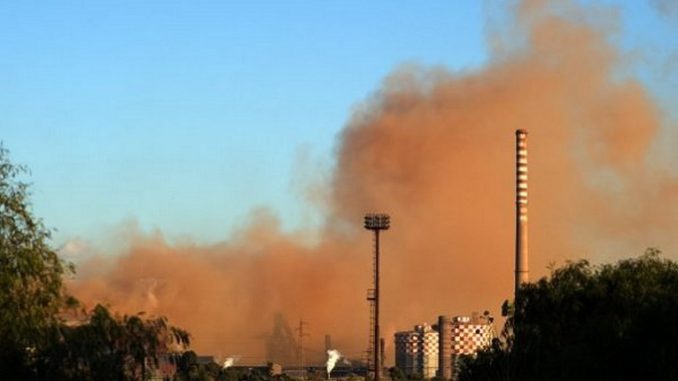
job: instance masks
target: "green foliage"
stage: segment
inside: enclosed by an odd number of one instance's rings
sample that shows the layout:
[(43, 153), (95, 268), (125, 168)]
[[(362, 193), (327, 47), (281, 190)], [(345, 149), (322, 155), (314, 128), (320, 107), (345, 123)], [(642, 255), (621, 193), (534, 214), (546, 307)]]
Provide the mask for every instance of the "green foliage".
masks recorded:
[(192, 381), (215, 380), (219, 373), (219, 369), (216, 370), (216, 374), (210, 374), (209, 369), (206, 365), (202, 365), (198, 363), (198, 355), (193, 351), (187, 351), (175, 357), (176, 370), (175, 381)]
[(244, 368), (234, 367), (223, 369), (216, 363), (198, 364), (197, 357), (194, 352), (188, 351), (178, 357), (177, 362), (177, 373), (174, 379), (176, 381), (291, 381), (295, 380), (285, 374), (279, 375), (270, 375), (270, 369), (262, 367)]
[(392, 381), (404, 381), (408, 380), (406, 375), (400, 368), (396, 367), (392, 367), (388, 369), (389, 377)]
[[(426, 379), (420, 374), (415, 373), (408, 375), (401, 369), (397, 367), (390, 367), (388, 371), (389, 376), (392, 381), (421, 381)], [(431, 381), (436, 381), (436, 378), (432, 378)]]
[(131, 316), (115, 317), (104, 307), (98, 304), (88, 316), (88, 321), (82, 324), (60, 326), (50, 346), (36, 356), (36, 367), (40, 375), (50, 379), (73, 380), (143, 380), (159, 365), (159, 356), (168, 353), (172, 350), (185, 348), (189, 343), (189, 337), (185, 331), (168, 325), (165, 318), (143, 319), (139, 316)]
[(28, 185), (19, 179), (21, 175), (27, 172), (24, 167), (12, 164), (9, 160), (7, 150), (0, 145), (0, 374), (14, 374), (29, 377), (25, 372), (31, 360), (33, 352), (44, 346), (48, 333), (58, 323), (57, 314), (64, 301), (62, 290), (62, 276), (69, 267), (64, 265), (47, 243), (51, 233), (44, 226), (41, 220), (33, 216), (28, 199)]
[(56, 252), (49, 247), (50, 231), (32, 214), (29, 201), (28, 185), (19, 178), (27, 172), (24, 167), (11, 164), (7, 150), (0, 145), (0, 378), (16, 380), (143, 380), (158, 363), (159, 357), (175, 346), (182, 348), (189, 344), (188, 332), (168, 325), (164, 317), (145, 319), (140, 316), (114, 317), (104, 306), (98, 306), (86, 315), (85, 321), (69, 322), (63, 320), (61, 312), (78, 308), (78, 301), (64, 293), (62, 279), (64, 273), (73, 271), (72, 266), (61, 261)]
[(676, 341), (678, 332), (678, 264), (661, 258), (657, 249), (650, 249), (641, 258), (624, 260), (612, 265), (593, 266), (586, 261), (573, 262), (552, 271), (550, 278), (522, 286), (513, 306), (506, 304), (506, 310), (512, 313), (506, 324), (503, 341), (496, 341), (491, 348), (464, 363), (461, 380), (671, 380), (678, 379), (678, 348)]

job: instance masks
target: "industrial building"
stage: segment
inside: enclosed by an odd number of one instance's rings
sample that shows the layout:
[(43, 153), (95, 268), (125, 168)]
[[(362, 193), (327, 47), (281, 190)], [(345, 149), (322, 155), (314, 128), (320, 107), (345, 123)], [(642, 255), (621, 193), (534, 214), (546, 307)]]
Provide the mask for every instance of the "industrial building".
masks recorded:
[[(455, 380), (457, 377), (459, 356), (471, 355), (490, 345), (494, 336), (493, 318), (486, 311), (483, 315), (475, 314), (471, 316), (439, 316), (437, 324), (433, 326), (425, 324), (416, 326), (413, 331), (396, 332), (395, 336), (396, 366), (408, 375), (417, 375), (427, 378), (438, 377), (443, 380)], [(520, 129), (515, 132), (516, 171), (515, 206), (516, 210), (515, 263), (515, 281), (514, 290), (516, 298), (521, 285), (529, 283), (528, 236), (528, 169), (527, 130)], [(375, 219), (375, 215), (367, 215), (365, 227), (375, 231), (376, 258), (375, 263), (375, 282), (378, 287), (378, 238), (379, 228), (368, 227), (368, 218)], [(376, 303), (377, 318), (374, 331), (378, 333), (378, 302)], [(388, 229), (388, 218), (385, 214), (386, 222), (385, 229)], [(367, 298), (372, 301), (379, 298)], [(374, 340), (374, 334), (369, 340)]]
[(457, 316), (450, 318), (446, 316), (439, 316), (437, 328), (439, 333), (439, 368), (438, 377), (446, 380), (455, 379), (457, 367), (456, 366), (459, 356), (464, 355), (473, 355), (479, 350), (489, 346), (494, 336), (493, 319), (487, 312), (484, 315), (474, 314), (470, 317), (466, 316)]
[(438, 369), (438, 332), (431, 325), (425, 324), (415, 326), (413, 331), (396, 332), (395, 339), (396, 366), (409, 376), (414, 375), (419, 375), (428, 378), (435, 377)]
[(428, 379), (437, 376), (445, 380), (451, 380), (456, 378), (456, 365), (460, 355), (473, 355), (479, 350), (489, 346), (494, 336), (493, 320), (488, 313), (481, 315), (475, 313), (470, 316), (439, 316), (437, 324), (432, 326), (427, 324), (418, 325), (411, 331), (396, 332), (395, 337), (395, 352), (396, 366), (408, 375), (418, 375)]

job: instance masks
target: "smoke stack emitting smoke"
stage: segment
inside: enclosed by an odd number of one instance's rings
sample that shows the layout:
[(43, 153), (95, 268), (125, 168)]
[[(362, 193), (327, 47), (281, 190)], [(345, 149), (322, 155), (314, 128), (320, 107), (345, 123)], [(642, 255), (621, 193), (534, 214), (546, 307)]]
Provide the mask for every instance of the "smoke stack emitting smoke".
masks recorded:
[[(513, 39), (528, 42), (509, 55), (504, 52), (478, 71), (452, 74), (434, 70), (400, 71), (390, 76), (374, 98), (353, 116), (339, 138), (335, 168), (327, 185), (326, 224), (319, 229), (317, 245), (308, 246), (304, 231), (285, 235), (272, 213), (257, 211), (250, 222), (223, 243), (205, 246), (193, 244), (170, 245), (158, 234), (150, 236), (139, 233), (130, 238), (130, 250), (115, 257), (96, 258), (79, 266), (78, 276), (69, 286), (73, 294), (92, 307), (95, 302), (110, 303), (118, 312), (135, 313), (141, 310), (166, 315), (172, 323), (192, 332), (195, 351), (212, 354), (224, 349), (243, 354), (243, 363), (264, 363), (262, 334), (272, 327), (274, 314), (281, 311), (288, 316), (302, 316), (314, 326), (333, 333), (333, 344), (350, 357), (359, 357), (365, 349), (369, 317), (363, 294), (370, 283), (370, 236), (361, 232), (361, 218), (366, 210), (387, 210), (398, 222), (385, 242), (382, 266), (382, 326), (389, 332), (448, 313), (498, 309), (504, 299), (513, 297), (514, 207), (513, 132), (522, 127), (538, 138), (530, 149), (530, 201), (532, 278), (544, 275), (547, 264), (594, 254), (593, 260), (607, 260), (641, 253), (646, 246), (659, 246), (669, 255), (675, 255), (678, 244), (669, 230), (678, 222), (678, 181), (669, 171), (661, 171), (663, 157), (656, 152), (649, 155), (661, 125), (658, 109), (638, 81), (618, 78), (619, 61), (615, 49), (608, 43), (605, 30), (581, 20), (581, 11), (560, 1), (557, 8), (544, 1), (527, 1), (518, 8), (519, 32), (502, 34), (506, 41), (493, 40), (497, 46), (512, 46)], [(304, 341), (309, 347), (323, 348), (322, 337), (311, 337)], [(155, 279), (152, 290), (141, 279)]]
[(338, 350), (332, 349), (328, 350), (327, 351), (327, 359), (326, 364), (327, 378), (330, 379), (331, 372), (334, 368), (338, 360), (342, 357), (341, 353)]

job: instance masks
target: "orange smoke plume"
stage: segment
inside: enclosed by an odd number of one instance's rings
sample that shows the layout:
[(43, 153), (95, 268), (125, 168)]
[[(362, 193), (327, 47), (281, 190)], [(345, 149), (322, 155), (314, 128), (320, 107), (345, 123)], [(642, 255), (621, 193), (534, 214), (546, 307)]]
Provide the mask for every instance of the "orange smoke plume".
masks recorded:
[(663, 125), (657, 106), (639, 82), (614, 76), (622, 62), (607, 38), (609, 31), (586, 22), (585, 12), (564, 2), (524, 1), (514, 15), (521, 28), (492, 43), (498, 48), (495, 59), (478, 71), (459, 74), (420, 69), (401, 70), (388, 77), (380, 91), (353, 115), (341, 136), (336, 163), (326, 196), (326, 223), (313, 246), (280, 231), (275, 217), (262, 212), (225, 243), (208, 246), (167, 244), (161, 237), (135, 237), (128, 252), (107, 261), (98, 258), (82, 266), (77, 279), (70, 284), (73, 293), (86, 302), (108, 301), (115, 309), (133, 313), (142, 310), (164, 315), (193, 334), (196, 350), (207, 353), (242, 353), (244, 363), (263, 362), (264, 335), (271, 331), (274, 313), (281, 312), (292, 322), (301, 317), (310, 323), (312, 334), (308, 346), (323, 352), (320, 342), (325, 333), (332, 333), (334, 346), (350, 357), (358, 356), (368, 345), (368, 307), (364, 299), (371, 280), (371, 234), (361, 229), (363, 213), (374, 211), (391, 213), (393, 227), (383, 235), (382, 279), (383, 333), (388, 343), (393, 332), (444, 314), (466, 314), (487, 309), (498, 315), (498, 305), (512, 294), (514, 239), (514, 131), (519, 128), (530, 130), (530, 252), (532, 279), (544, 274), (547, 263), (583, 257), (601, 260), (640, 253), (645, 246), (658, 246), (675, 253), (678, 241), (666, 232), (678, 222), (678, 180), (662, 166), (662, 157), (652, 150)]

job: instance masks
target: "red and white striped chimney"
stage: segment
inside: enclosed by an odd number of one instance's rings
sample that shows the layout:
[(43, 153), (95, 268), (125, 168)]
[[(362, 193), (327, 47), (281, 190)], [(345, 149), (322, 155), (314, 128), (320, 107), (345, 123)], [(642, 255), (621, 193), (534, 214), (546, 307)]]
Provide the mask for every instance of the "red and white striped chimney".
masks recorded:
[(521, 284), (529, 282), (528, 259), (528, 172), (527, 149), (527, 131), (520, 129), (516, 131), (516, 235), (515, 292), (517, 292)]

